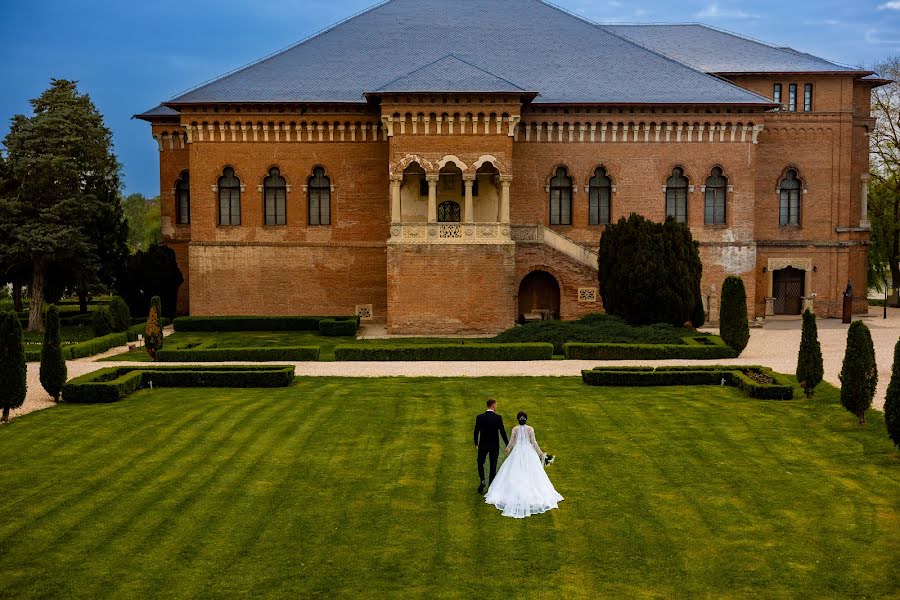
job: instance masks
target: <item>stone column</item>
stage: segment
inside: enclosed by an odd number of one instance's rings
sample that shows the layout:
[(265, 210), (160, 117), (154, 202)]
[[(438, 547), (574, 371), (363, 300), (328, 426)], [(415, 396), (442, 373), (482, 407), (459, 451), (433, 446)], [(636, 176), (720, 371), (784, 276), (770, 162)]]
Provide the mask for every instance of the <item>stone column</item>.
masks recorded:
[(476, 175), (472, 174), (464, 174), (463, 179), (465, 192), (464, 215), (463, 221), (467, 223), (472, 223), (474, 220), (473, 193), (473, 187)]
[(428, 222), (433, 223), (437, 222), (437, 214), (436, 191), (438, 179), (438, 175), (432, 175), (430, 174), (425, 176), (428, 183)]
[(391, 223), (399, 223), (402, 221), (401, 210), (401, 193), (402, 175), (390, 175), (391, 201)]
[(500, 178), (501, 193), (499, 207), (499, 214), (498, 221), (502, 223), (510, 223), (510, 197), (509, 190), (512, 178), (512, 175), (501, 175)]

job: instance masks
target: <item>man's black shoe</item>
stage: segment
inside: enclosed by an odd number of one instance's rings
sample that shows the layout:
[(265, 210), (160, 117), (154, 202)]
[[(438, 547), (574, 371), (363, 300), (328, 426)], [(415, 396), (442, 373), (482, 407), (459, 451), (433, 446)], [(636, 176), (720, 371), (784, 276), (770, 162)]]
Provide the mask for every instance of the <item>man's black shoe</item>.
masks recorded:
[(485, 486), (484, 483), (481, 483), (478, 488), (477, 492), (480, 494), (483, 494)]

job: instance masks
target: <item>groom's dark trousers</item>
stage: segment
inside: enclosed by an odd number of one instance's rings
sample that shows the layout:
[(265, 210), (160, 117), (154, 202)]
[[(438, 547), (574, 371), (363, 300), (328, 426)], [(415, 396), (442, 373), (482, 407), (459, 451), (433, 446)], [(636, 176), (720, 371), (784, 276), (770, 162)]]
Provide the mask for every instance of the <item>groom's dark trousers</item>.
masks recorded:
[(478, 449), (477, 462), (480, 481), (485, 484), (484, 464), (485, 458), (489, 458), (489, 476), (488, 483), (492, 482), (495, 478), (499, 452), (499, 436), (503, 439), (505, 445), (509, 444), (502, 417), (489, 409), (476, 417), (474, 432), (474, 442)]

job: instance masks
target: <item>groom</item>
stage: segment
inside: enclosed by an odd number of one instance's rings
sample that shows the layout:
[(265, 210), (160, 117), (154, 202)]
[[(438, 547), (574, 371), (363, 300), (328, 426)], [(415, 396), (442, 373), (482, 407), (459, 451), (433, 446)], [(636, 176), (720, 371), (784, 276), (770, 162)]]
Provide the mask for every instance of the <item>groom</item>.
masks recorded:
[(486, 403), (487, 410), (476, 417), (474, 432), (474, 442), (478, 451), (477, 460), (480, 482), (478, 493), (483, 495), (485, 487), (484, 461), (487, 456), (490, 460), (490, 466), (488, 483), (492, 483), (495, 477), (499, 453), (499, 446), (498, 433), (502, 438), (505, 444), (509, 444), (502, 417), (496, 413), (497, 401), (489, 398)]

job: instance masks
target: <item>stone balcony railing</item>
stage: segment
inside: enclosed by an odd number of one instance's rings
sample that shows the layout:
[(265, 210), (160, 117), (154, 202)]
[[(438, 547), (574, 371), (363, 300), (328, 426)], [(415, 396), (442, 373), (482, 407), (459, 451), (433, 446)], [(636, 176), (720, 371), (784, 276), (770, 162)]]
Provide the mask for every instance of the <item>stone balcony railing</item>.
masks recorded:
[(390, 230), (391, 236), (388, 242), (394, 244), (398, 243), (417, 244), (427, 243), (438, 244), (504, 244), (512, 242), (510, 225), (506, 223), (486, 222), (462, 223), (404, 223), (391, 223)]

